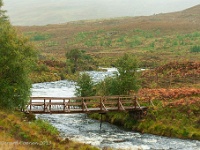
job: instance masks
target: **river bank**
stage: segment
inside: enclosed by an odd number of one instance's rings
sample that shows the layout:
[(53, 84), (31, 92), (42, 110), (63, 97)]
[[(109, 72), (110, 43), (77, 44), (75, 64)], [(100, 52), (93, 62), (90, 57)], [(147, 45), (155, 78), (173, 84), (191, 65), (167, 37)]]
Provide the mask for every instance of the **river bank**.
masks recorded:
[[(103, 120), (109, 122), (113, 124), (119, 125), (126, 129), (143, 133), (153, 134), (163, 136), (195, 140), (200, 140), (200, 101), (199, 97), (200, 91), (199, 89), (188, 89), (181, 88), (177, 89), (170, 89), (166, 90), (162, 89), (144, 89), (139, 92), (140, 98), (139, 100), (141, 104), (145, 98), (144, 93), (148, 98), (152, 100), (155, 106), (150, 106), (148, 110), (146, 115), (141, 119), (134, 119), (129, 113), (123, 112), (117, 113), (109, 112), (103, 116)], [(94, 119), (100, 119), (100, 114), (91, 114), (90, 117)]]
[(99, 149), (88, 145), (75, 142), (72, 141), (67, 138), (61, 138), (60, 135), (59, 131), (57, 129), (47, 122), (40, 119), (36, 120), (34, 115), (26, 114), (22, 113), (18, 111), (5, 111), (1, 110), (0, 113), (0, 149), (8, 150), (10, 149), (14, 149), (27, 150), (25, 149), (34, 150), (39, 150), (41, 149), (46, 150), (50, 150), (54, 149), (61, 150), (66, 149), (66, 150), (70, 149), (89, 150), (96, 150)]

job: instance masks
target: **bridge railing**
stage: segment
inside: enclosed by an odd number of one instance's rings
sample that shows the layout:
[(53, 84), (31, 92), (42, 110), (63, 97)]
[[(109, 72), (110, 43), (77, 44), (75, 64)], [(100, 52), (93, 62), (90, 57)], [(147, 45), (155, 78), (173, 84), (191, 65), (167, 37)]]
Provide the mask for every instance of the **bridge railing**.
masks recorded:
[(137, 97), (133, 96), (94, 96), (90, 97), (32, 97), (30, 98), (30, 102), (27, 106), (26, 112), (41, 113), (81, 113), (92, 112), (113, 111), (124, 111), (134, 109), (142, 109), (138, 101), (137, 102)]

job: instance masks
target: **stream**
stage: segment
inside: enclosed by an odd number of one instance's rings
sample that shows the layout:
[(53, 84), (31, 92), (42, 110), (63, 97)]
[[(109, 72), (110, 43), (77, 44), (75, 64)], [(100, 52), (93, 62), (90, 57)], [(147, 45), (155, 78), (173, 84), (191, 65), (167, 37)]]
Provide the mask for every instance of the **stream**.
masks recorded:
[[(54, 114), (52, 115), (37, 115), (36, 117), (48, 121), (55, 127), (59, 130), (62, 137), (66, 138), (83, 143), (90, 144), (97, 147), (101, 149), (108, 147), (113, 149), (134, 150), (148, 150), (146, 149), (155, 150), (200, 150), (200, 141), (190, 140), (185, 140), (173, 138), (170, 138), (148, 134), (142, 134), (137, 132), (127, 131), (116, 126), (105, 122), (102, 125), (101, 131), (100, 129), (100, 121), (96, 120), (89, 119), (86, 114)], [(62, 80), (62, 81), (39, 83), (33, 84), (31, 91), (32, 91), (32, 96), (62, 97), (70, 97), (74, 96), (75, 88), (75, 83), (67, 80)], [(87, 72), (92, 76), (95, 81), (98, 81), (102, 79), (107, 76), (111, 76), (117, 70), (112, 68), (107, 71), (93, 71)]]

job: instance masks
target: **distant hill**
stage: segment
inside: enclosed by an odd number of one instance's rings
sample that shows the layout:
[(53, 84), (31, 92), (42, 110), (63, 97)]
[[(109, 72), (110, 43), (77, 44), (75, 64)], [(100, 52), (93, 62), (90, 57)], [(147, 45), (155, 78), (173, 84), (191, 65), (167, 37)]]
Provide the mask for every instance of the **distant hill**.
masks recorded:
[[(193, 30), (192, 27), (196, 27), (193, 29), (199, 29), (200, 19), (200, 5), (198, 5), (182, 11), (169, 13), (165, 13), (157, 14), (149, 16), (129, 17), (125, 17), (110, 19), (104, 19), (88, 20), (74, 21), (66, 23), (61, 24), (57, 24), (42, 26), (17, 26), (21, 29), (25, 31), (28, 30), (33, 30), (37, 29), (40, 30), (44, 28), (47, 29), (55, 30), (56, 31), (62, 28), (62, 31), (64, 26), (68, 27), (73, 30), (74, 25), (76, 25), (76, 30), (78, 26), (79, 27), (83, 30), (92, 29), (89, 27), (88, 29), (88, 26), (92, 26), (95, 28), (117, 27), (122, 28), (127, 28), (127, 26), (131, 26), (143, 28), (156, 28), (154, 27), (159, 26), (162, 28), (170, 29), (170, 25), (171, 23), (173, 27), (174, 26), (175, 30), (180, 30), (174, 25), (182, 24), (189, 25), (191, 26), (184, 27), (189, 30)], [(158, 24), (166, 24), (165, 27)]]
[(178, 11), (183, 10), (192, 6), (199, 4), (199, 0), (191, 0), (193, 1), (185, 0), (169, 0), (165, 1), (157, 0), (137, 0), (135, 1), (127, 0), (70, 0), (28, 0), (3, 0), (5, 5), (5, 9), (8, 10), (8, 14), (10, 18), (13, 25), (39, 25), (56, 24), (80, 20), (87, 20), (103, 18), (111, 18), (129, 16), (148, 16), (154, 14), (170, 12)]
[(176, 22), (183, 23), (198, 24), (200, 23), (200, 5), (198, 5), (193, 7), (192, 7), (188, 9), (178, 12), (169, 13), (156, 15), (156, 19), (160, 19), (160, 21), (165, 21)]
[(156, 14), (151, 16), (131, 17), (126, 17), (111, 19), (104, 19), (92, 20), (76, 21), (62, 24), (41, 26), (17, 26), (17, 29), (30, 37), (32, 41), (36, 43), (42, 54), (42, 58), (47, 59), (53, 59), (65, 60), (65, 52), (74, 48), (83, 49), (88, 53), (94, 56), (98, 59), (104, 58), (106, 63), (107, 58), (111, 64), (112, 62), (109, 58), (115, 58), (126, 52), (135, 54), (139, 58), (147, 65), (158, 63), (180, 59), (186, 60), (200, 60), (200, 54), (190, 53), (189, 54), (191, 46), (200, 45), (200, 5), (178, 12)]
[(189, 8), (183, 11), (183, 12), (193, 14), (199, 14), (200, 9), (200, 5), (196, 5), (196, 6)]

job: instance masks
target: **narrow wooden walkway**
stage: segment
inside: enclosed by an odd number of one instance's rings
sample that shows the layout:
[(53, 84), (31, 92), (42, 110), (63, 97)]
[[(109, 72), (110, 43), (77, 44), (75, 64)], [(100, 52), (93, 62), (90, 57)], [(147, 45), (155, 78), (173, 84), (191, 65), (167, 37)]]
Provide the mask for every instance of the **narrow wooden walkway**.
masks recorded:
[(81, 113), (93, 113), (95, 112), (102, 113), (110, 111), (138, 111), (145, 110), (148, 108), (144, 106), (140, 106), (140, 105), (136, 97), (130, 96), (94, 96), (92, 97), (32, 97), (30, 98), (30, 102), (25, 110), (25, 112), (37, 114), (60, 114)]

